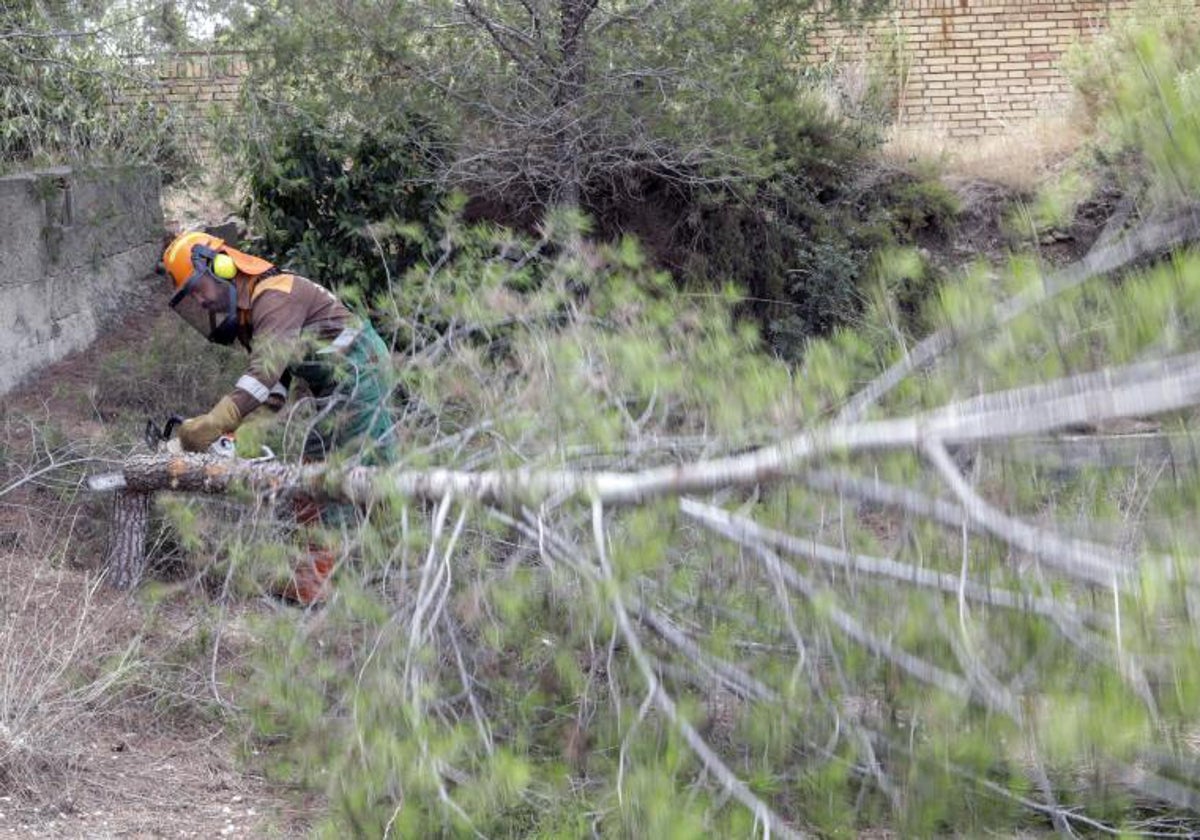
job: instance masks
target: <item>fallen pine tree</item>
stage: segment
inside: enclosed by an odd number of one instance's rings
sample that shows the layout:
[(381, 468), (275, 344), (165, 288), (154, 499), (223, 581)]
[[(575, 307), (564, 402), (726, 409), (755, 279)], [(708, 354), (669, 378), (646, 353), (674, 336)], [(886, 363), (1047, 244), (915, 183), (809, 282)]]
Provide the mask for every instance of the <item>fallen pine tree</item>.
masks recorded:
[[(1195, 276), (1186, 260), (1145, 280), (1153, 295), (1129, 281), (1119, 292), (1089, 288), (1086, 297), (1056, 301), (1034, 296), (1050, 310), (979, 307), (986, 283), (967, 289), (967, 313), (919, 365), (900, 345), (879, 356), (901, 373), (849, 389), (851, 363), (870, 354), (844, 336), (814, 347), (795, 379), (772, 379), (767, 406), (777, 413), (740, 436), (715, 412), (770, 362), (756, 358), (740, 369), (724, 348), (708, 364), (733, 371), (699, 400), (685, 377), (667, 381), (660, 368), (698, 354), (684, 326), (662, 331), (669, 336), (641, 392), (607, 356), (621, 350), (601, 344), (611, 326), (531, 340), (515, 376), (500, 377), (463, 346), (442, 346), (436, 369), (461, 393), (466, 374), (487, 383), (485, 409), (446, 419), (394, 468), (228, 460), (207, 456), (138, 456), (124, 462), (110, 570), (123, 586), (135, 582), (146, 558), (130, 555), (153, 493), (226, 494), (260, 510), (262, 502), (308, 496), (431, 520), (415, 555), (392, 577), (392, 554), (406, 556), (404, 533), (390, 533), (375, 572), (401, 595), (364, 573), (361, 585), (379, 599), (377, 639), (352, 660), (327, 660), (357, 698), (362, 673), (381, 668), (378, 707), (411, 709), (416, 743), (436, 744), (438, 713), (478, 734), (478, 760), (501, 753), (497, 735), (517, 712), (500, 707), (509, 628), (564, 612), (561, 628), (540, 631), (531, 658), (560, 644), (589, 664), (585, 683), (645, 726), (661, 714), (717, 787), (780, 836), (799, 836), (808, 801), (746, 782), (757, 770), (719, 724), (695, 724), (695, 698), (734, 696), (733, 718), (795, 722), (804, 749), (772, 758), (771, 774), (802, 774), (848, 750), (857, 782), (903, 812), (908, 761), (1042, 816), (1061, 828), (1113, 829), (1077, 806), (1072, 780), (1039, 743), (1053, 739), (1064, 718), (1046, 705), (1051, 696), (1096, 723), (1113, 709), (1089, 706), (1100, 683), (1126, 716), (1119, 748), (1105, 758), (1121, 783), (1151, 809), (1197, 810), (1196, 779), (1146, 732), (1187, 731), (1190, 719), (1169, 693), (1190, 654), (1188, 635), (1160, 636), (1158, 626), (1180, 626), (1175, 595), (1190, 604), (1193, 518), (1168, 515), (1192, 492), (1191, 459), (1172, 457), (1190, 447), (1190, 416), (1200, 401), (1200, 357), (1185, 310), (1168, 336), (1098, 335), (1091, 322), (1121, 324), (1115, 314), (1143, 305), (1155, 320), (1160, 300), (1189, 299)], [(904, 729), (910, 709), (956, 721), (954, 744), (993, 742), (997, 726), (1015, 740), (1028, 739), (1029, 761), (998, 753), (976, 767), (962, 754), (938, 765)], [(1081, 429), (1103, 428), (1124, 418), (1152, 418), (1171, 446), (1124, 447), (1120, 457), (1092, 454), (1081, 465), (1053, 456), (1060, 448), (1079, 459)], [(605, 411), (627, 437), (558, 445), (552, 435), (581, 428)], [(839, 704), (896, 684), (883, 718), (851, 714)], [(451, 767), (436, 774), (454, 816), (452, 787), (466, 784), (467, 774)], [(658, 545), (656, 561), (630, 556), (633, 537)], [(538, 601), (516, 619), (498, 605), (515, 599)], [(523, 381), (550, 371), (554, 385), (522, 393)], [(521, 592), (489, 597), (522, 569)], [(497, 643), (478, 627), (479, 615), (495, 616)], [(289, 688), (307, 679), (300, 663), (283, 678)], [(871, 395), (858, 411), (842, 412), (854, 393)], [(429, 466), (429, 452), (445, 453), (448, 467)], [(446, 428), (471, 445), (445, 446)], [(508, 678), (522, 687), (523, 658)], [(522, 423), (505, 422), (505, 413), (525, 410)], [(492, 541), (487, 526), (499, 524), (506, 537)], [(1069, 507), (1059, 498), (1088, 491)]]

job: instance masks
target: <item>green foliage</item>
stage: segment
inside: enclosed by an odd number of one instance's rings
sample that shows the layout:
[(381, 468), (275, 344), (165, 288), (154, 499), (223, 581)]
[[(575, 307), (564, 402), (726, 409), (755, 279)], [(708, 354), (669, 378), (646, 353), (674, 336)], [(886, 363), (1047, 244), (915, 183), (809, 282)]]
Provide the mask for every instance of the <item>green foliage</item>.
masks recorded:
[[(359, 556), (339, 585), (339, 597), (326, 608), (321, 629), (300, 633), (290, 618), (268, 626), (254, 691), (262, 733), (288, 736), (277, 773), (327, 789), (333, 806), (326, 832), (379, 834), (389, 822), (402, 835), (440, 826), (447, 837), (474, 830), (500, 836), (572, 836), (613, 807), (613, 783), (620, 761), (610, 745), (636, 734), (622, 791), (627, 805), (601, 819), (607, 831), (649, 824), (672, 836), (689, 836), (742, 819), (685, 790), (695, 771), (686, 749), (661, 721), (636, 722), (639, 697), (620, 686), (637, 684), (628, 666), (603, 654), (612, 627), (600, 589), (566, 567), (543, 569), (505, 562), (497, 553), (517, 535), (507, 528), (463, 532), (455, 549), (455, 585), (446, 608), (456, 617), (454, 630), (441, 619), (416, 636), (395, 611), (426, 555), (448, 536), (430, 531), (418, 511), (398, 503), (397, 509), (357, 537)], [(414, 266), (396, 289), (395, 311), (425, 313), (430, 324), (473, 324), (445, 358), (422, 360), (423, 349), (440, 346), (442, 333), (417, 331), (409, 374), (417, 401), (439, 420), (440, 432), (413, 421), (407, 451), (416, 453), (468, 423), (490, 422), (503, 431), (504, 447), (469, 446), (460, 457), (502, 465), (513, 460), (601, 460), (617, 457), (633, 423), (700, 429), (706, 425), (743, 438), (757, 433), (748, 421), (789, 387), (785, 370), (753, 355), (754, 337), (733, 331), (726, 301), (681, 307), (677, 293), (628, 240), (611, 247), (567, 246), (575, 234), (567, 217), (558, 221), (564, 238), (548, 242), (517, 241), (510, 234), (463, 230), (449, 262)], [(648, 577), (670, 578), (684, 571), (669, 550), (674, 532), (662, 528), (662, 512), (651, 507), (625, 520), (613, 534), (617, 574), (631, 586)], [(464, 673), (435, 651), (451, 632), (467, 673), (479, 675), (465, 684), (487, 721), (441, 700)], [(439, 463), (455, 463), (453, 452), (438, 450)], [(391, 568), (392, 583), (377, 577)]]
[(681, 4), (669, 9), (625, 3), (604, 9), (564, 1), (524, 7), (489, 1), (463, 8), (433, 1), (381, 9), (370, 3), (303, 3), (286, 1), (248, 22), (242, 38), (260, 38), (273, 56), (263, 83), (277, 96), (300, 107), (371, 125), (388, 112), (425, 113), (454, 137), (461, 153), (449, 173), (454, 185), (475, 193), (482, 186), (488, 199), (519, 206), (529, 199), (542, 207), (555, 204), (573, 187), (595, 192), (616, 173), (652, 173), (661, 165), (672, 175), (688, 175), (710, 163), (731, 175), (758, 166), (754, 161), (771, 147), (794, 105), (796, 60), (807, 51), (807, 38), (822, 15), (856, 16), (876, 12), (884, 3), (849, 0), (818, 9), (816, 4), (758, 0)]
[[(355, 287), (368, 296), (385, 291), (418, 257), (422, 242), (413, 240), (414, 224), (421, 225), (435, 213), (439, 193), (430, 184), (435, 168), (429, 157), (429, 144), (435, 137), (435, 129), (421, 118), (393, 116), (372, 128), (334, 127), (285, 118), (261, 139), (247, 142), (243, 159), (248, 214), (261, 238), (261, 248), (292, 268), (328, 285)], [(424, 236), (423, 227), (416, 227), (417, 235)]]
[(1017, 240), (1023, 239), (1036, 244), (1042, 235), (1057, 228), (1067, 228), (1074, 220), (1081, 203), (1095, 193), (1095, 184), (1082, 172), (1072, 169), (1057, 180), (1040, 190), (1030, 204), (1021, 206), (1004, 222)]
[(1136, 5), (1098, 37), (1094, 47), (1077, 49), (1069, 66), (1077, 89), (1098, 129), (1095, 157), (1099, 167), (1113, 172), (1129, 193), (1148, 191), (1153, 201), (1193, 201), (1200, 192), (1200, 107), (1200, 27), (1194, 2), (1164, 4), (1145, 2)]
[(0, 167), (87, 162), (153, 162), (163, 167), (167, 180), (185, 170), (189, 164), (180, 136), (182, 128), (170, 110), (152, 104), (139, 69), (121, 56), (92, 29), (87, 10), (68, 3), (42, 4), (20, 0), (0, 9)]
[(1196, 116), (1200, 93), (1200, 33), (1195, 2), (1180, 3), (1137, 2), (1113, 13), (1110, 22), (1088, 42), (1075, 45), (1065, 57), (1065, 70), (1074, 87), (1078, 106), (1073, 113), (1090, 135), (1080, 151), (1062, 165), (1057, 176), (1040, 185), (1032, 201), (1017, 208), (1004, 222), (1011, 239), (1035, 247), (1058, 240), (1057, 232), (1079, 221), (1095, 224), (1094, 216), (1110, 207), (1117, 195), (1144, 215), (1194, 201), (1200, 190), (1196, 175), (1200, 161), (1200, 124)]
[[(754, 177), (746, 186), (723, 193), (711, 189), (677, 190), (678, 202), (661, 208), (659, 225), (677, 231), (671, 245), (659, 248), (659, 256), (681, 267), (681, 279), (691, 287), (705, 289), (728, 281), (747, 289), (746, 309), (758, 321), (771, 348), (787, 358), (798, 359), (807, 337), (826, 334), (860, 315), (872, 275), (872, 263), (876, 250), (952, 231), (958, 210), (956, 199), (929, 173), (881, 172), (865, 161), (874, 141), (868, 130), (835, 114), (822, 99), (794, 91), (771, 105), (776, 122), (764, 127), (770, 138), (758, 155)], [(631, 207), (598, 208), (602, 231), (606, 222), (619, 229)], [(662, 238), (660, 230), (640, 230), (651, 243)]]
[[(753, 793), (792, 823), (833, 838), (887, 825), (908, 836), (1045, 828), (1046, 822), (1021, 804), (1046, 796), (1035, 769), (1044, 769), (1058, 804), (1118, 824), (1146, 815), (1120, 773), (1195, 725), (1195, 642), (1184, 584), (1146, 576), (1142, 594), (1087, 591), (985, 535), (889, 515), (874, 506), (795, 483), (726, 490), (727, 508), (814, 543), (946, 575), (955, 584), (943, 590), (787, 555), (780, 564), (809, 583), (783, 582), (763, 555), (701, 529), (673, 500), (605, 512), (604, 543), (611, 581), (598, 559), (588, 517), (567, 500), (508, 516), (459, 499), (428, 505), (388, 497), (358, 528), (326, 535), (345, 556), (336, 596), (314, 623), (285, 616), (266, 621), (247, 697), (274, 773), (330, 797), (322, 833), (553, 836), (641, 834), (743, 836), (753, 830), (753, 813), (728, 799), (681, 734), (686, 721)], [(854, 386), (903, 353), (903, 332), (888, 325), (903, 312), (890, 291), (922, 274), (920, 256), (904, 250), (879, 257), (880, 283), (863, 328), (812, 341), (799, 371), (761, 355), (756, 338), (733, 318), (738, 295), (689, 297), (652, 266), (631, 239), (601, 245), (581, 239), (577, 217), (553, 217), (539, 241), (442, 218), (443, 248), (371, 302), (406, 346), (404, 377), (412, 395), (403, 429), (404, 467), (586, 469), (668, 466), (797, 434), (843, 403)], [(958, 330), (960, 350), (889, 396), (884, 408), (901, 416), (972, 395), (1200, 346), (1196, 257), (1183, 257), (1118, 285), (1090, 284), (994, 332), (982, 328), (1001, 297), (1032, 282), (1024, 261), (1001, 279), (981, 269), (948, 286), (920, 317)], [(979, 492), (1039, 527), (1118, 534), (1145, 509), (1179, 513), (1146, 532), (1155, 552), (1194, 544), (1195, 475), (1167, 481), (1160, 466), (1059, 470), (999, 448), (976, 452), (972, 478)], [(940, 492), (918, 456), (897, 451), (827, 459), (829, 467), (932, 495)], [(1056, 599), (1058, 617), (960, 599), (962, 575), (996, 590)], [(675, 720), (647, 699), (648, 686), (613, 604), (618, 596), (674, 710)], [(965, 694), (934, 686), (889, 651), (901, 651), (971, 685)], [(756, 697), (697, 663), (738, 669), (769, 690)], [(1126, 668), (1134, 660), (1151, 675), (1152, 710)], [(686, 634), (690, 648), (654, 628), (650, 617)], [(995, 693), (1012, 692), (1017, 711), (1002, 712)]]
[[(584, 210), (605, 239), (633, 233), (647, 243), (651, 260), (677, 270), (678, 280), (702, 294), (731, 282), (747, 290), (746, 307), (776, 352), (795, 358), (809, 335), (822, 334), (857, 317), (870, 279), (871, 251), (882, 244), (905, 243), (952, 218), (954, 210), (922, 178), (863, 176), (865, 155), (879, 140), (878, 120), (837, 113), (816, 91), (822, 82), (795, 72), (811, 34), (829, 15), (854, 18), (879, 11), (882, 2), (800, 3), (763, 0), (599, 7), (562, 1), (533, 7), (487, 2), (464, 7), (428, 1), (382, 10), (369, 3), (288, 2), (244, 22), (243, 43), (259, 43), (268, 55), (256, 68), (241, 122), (256, 126), (239, 154), (268, 247), (328, 282), (354, 281), (373, 293), (396, 279), (424, 244), (411, 224), (428, 222), (438, 197), (454, 189), (468, 198), (468, 215), (534, 231), (559, 204)], [(887, 68), (900, 68), (902, 50), (888, 52)]]
[[(823, 154), (819, 164), (805, 165), (803, 180), (786, 175), (768, 181), (750, 203), (739, 200), (697, 202), (703, 211), (688, 210), (685, 217), (696, 220), (683, 228), (679, 239), (689, 241), (689, 252), (683, 258), (683, 279), (694, 287), (707, 288), (722, 282), (735, 282), (747, 289), (747, 309), (762, 325), (769, 347), (786, 358), (798, 360), (809, 337), (826, 335), (838, 327), (854, 322), (865, 308), (880, 252), (952, 232), (959, 207), (954, 197), (930, 175), (879, 172), (863, 178), (861, 150), (847, 145), (834, 129), (813, 146)], [(925, 270), (912, 276), (900, 298), (905, 311), (914, 311), (936, 285), (937, 275)]]

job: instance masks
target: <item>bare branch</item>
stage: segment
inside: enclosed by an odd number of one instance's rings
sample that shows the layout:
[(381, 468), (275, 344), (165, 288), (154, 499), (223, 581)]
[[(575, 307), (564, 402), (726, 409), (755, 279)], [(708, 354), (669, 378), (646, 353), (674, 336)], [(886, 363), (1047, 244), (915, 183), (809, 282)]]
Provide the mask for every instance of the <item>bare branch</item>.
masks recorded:
[(750, 519), (689, 498), (683, 498), (680, 503), (682, 513), (704, 522), (719, 525), (726, 534), (739, 533), (746, 538), (758, 540), (767, 545), (837, 568), (890, 579), (955, 595), (961, 591), (965, 597), (988, 606), (1024, 611), (1048, 617), (1053, 617), (1073, 610), (1069, 605), (1055, 600), (962, 580), (958, 576), (891, 560), (861, 555), (822, 545), (811, 539), (802, 539), (762, 526)]
[(62, 461), (57, 461), (51, 456), (51, 463), (24, 476), (0, 488), (0, 498), (45, 475), (73, 466), (84, 464), (102, 464), (115, 465), (121, 463), (111, 458), (85, 457)]
[[(298, 467), (275, 463), (247, 464), (198, 456), (130, 458), (123, 474), (130, 489), (224, 493), (237, 481), (258, 492), (284, 495), (301, 491), (319, 498), (336, 498), (362, 505), (382, 491), (417, 498), (440, 499), (449, 493), (504, 508), (575, 496), (601, 499), (607, 505), (638, 504), (657, 498), (774, 482), (798, 473), (814, 459), (827, 454), (888, 449), (918, 450), (928, 441), (968, 443), (1026, 436), (1082, 422), (1166, 412), (1200, 403), (1200, 354), (1174, 358), (1158, 377), (1107, 387), (1090, 375), (1058, 381), (1052, 389), (1038, 392), (1040, 400), (1030, 403), (1022, 390), (995, 395), (995, 408), (979, 411), (974, 401), (962, 408), (957, 404), (913, 417), (820, 428), (744, 454), (683, 465), (656, 467), (630, 473), (541, 470), (532, 467), (506, 471), (466, 472), (438, 469), (424, 471), (378, 470), (363, 466), (334, 471), (321, 464)], [(1121, 382), (1121, 368), (1110, 377)]]
[(1067, 435), (1014, 441), (1004, 447), (1003, 457), (1050, 468), (1075, 468), (1088, 467), (1111, 468), (1127, 468), (1149, 463), (1165, 463), (1174, 468), (1195, 468), (1200, 462), (1200, 450), (1196, 437), (1189, 431), (1175, 433), (1141, 432), (1125, 434), (1099, 434)]
[(778, 693), (741, 669), (719, 658), (705, 652), (664, 616), (631, 598), (630, 607), (640, 620), (667, 642), (674, 646), (701, 669), (712, 674), (717, 681), (739, 695), (744, 697), (775, 702), (780, 699)]
[[(820, 605), (832, 622), (845, 634), (875, 654), (883, 657), (918, 679), (961, 699), (970, 699), (972, 693), (966, 681), (961, 677), (946, 671), (895, 646), (865, 629), (855, 618), (836, 605), (825, 601)], [(770, 568), (777, 568), (787, 584), (813, 603), (820, 602), (821, 592), (813, 582), (789, 565), (784, 563), (763, 543), (749, 538), (742, 532), (726, 529), (716, 521), (705, 520), (704, 524), (715, 532), (751, 550)]]
[[(995, 311), (991, 326), (1000, 326), (1011, 321), (1035, 305), (1077, 286), (1096, 276), (1121, 270), (1145, 258), (1164, 253), (1196, 240), (1200, 233), (1200, 212), (1192, 208), (1163, 223), (1147, 223), (1118, 241), (1088, 255), (1083, 259), (1047, 279), (1040, 288), (1031, 289), (1015, 297)], [(927, 365), (955, 344), (960, 336), (948, 330), (942, 330), (931, 335), (915, 346), (906, 356), (861, 390), (844, 406), (838, 416), (840, 423), (860, 420), (869, 408), (915, 371)]]
[(601, 575), (612, 606), (618, 627), (659, 708), (679, 731), (708, 771), (716, 777), (730, 794), (755, 814), (764, 824), (768, 833), (777, 833), (783, 837), (798, 840), (807, 836), (787, 824), (773, 809), (754, 794), (744, 782), (736, 776), (704, 740), (690, 723), (679, 714), (673, 699), (663, 688), (633, 628), (607, 555), (603, 525), (603, 504), (596, 499), (593, 503), (593, 527)]
[(1127, 577), (1130, 562), (1113, 549), (1086, 541), (1061, 537), (1052, 531), (1036, 528), (1007, 515), (990, 505), (973, 491), (962, 477), (943, 445), (932, 439), (926, 445), (926, 452), (931, 462), (958, 498), (968, 516), (994, 536), (1074, 578), (1102, 586), (1116, 585)]
[(514, 44), (514, 41), (529, 52), (542, 66), (554, 69), (554, 63), (550, 58), (543, 45), (537, 43), (524, 33), (491, 18), (472, 0), (462, 0), (462, 5), (470, 18), (483, 27), (497, 47), (508, 56), (524, 71), (536, 76)]

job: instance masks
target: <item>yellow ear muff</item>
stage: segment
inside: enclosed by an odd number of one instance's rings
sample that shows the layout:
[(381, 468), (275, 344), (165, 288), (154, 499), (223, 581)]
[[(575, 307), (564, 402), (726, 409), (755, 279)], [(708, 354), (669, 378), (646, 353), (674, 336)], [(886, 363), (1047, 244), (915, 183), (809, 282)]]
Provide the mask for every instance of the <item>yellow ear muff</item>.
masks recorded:
[(237, 269), (234, 261), (229, 255), (221, 253), (216, 255), (213, 260), (212, 267), (213, 274), (222, 279), (231, 280), (237, 275)]

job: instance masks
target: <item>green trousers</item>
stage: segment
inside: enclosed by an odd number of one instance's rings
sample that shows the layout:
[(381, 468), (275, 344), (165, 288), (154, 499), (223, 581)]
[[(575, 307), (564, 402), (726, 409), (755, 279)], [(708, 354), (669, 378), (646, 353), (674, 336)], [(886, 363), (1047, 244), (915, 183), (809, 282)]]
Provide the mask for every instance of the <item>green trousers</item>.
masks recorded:
[[(388, 465), (395, 460), (394, 435), (394, 418), (390, 404), (394, 394), (394, 379), (388, 347), (368, 322), (361, 322), (357, 337), (341, 351), (322, 351), (323, 358), (307, 360), (295, 371), (315, 386), (314, 380), (327, 380), (315, 389), (321, 409), (305, 439), (304, 458), (310, 461), (326, 460), (334, 451), (358, 456), (362, 464), (374, 466)], [(313, 369), (320, 365), (320, 373)]]

